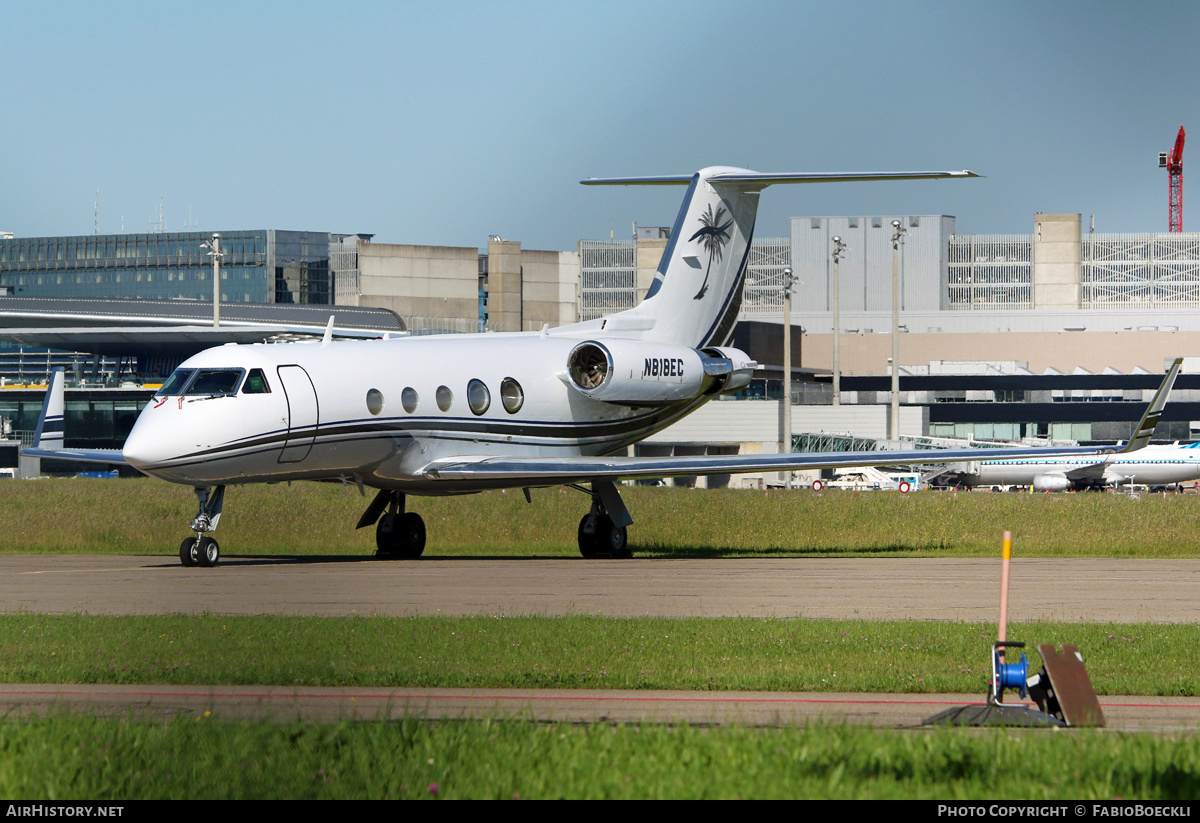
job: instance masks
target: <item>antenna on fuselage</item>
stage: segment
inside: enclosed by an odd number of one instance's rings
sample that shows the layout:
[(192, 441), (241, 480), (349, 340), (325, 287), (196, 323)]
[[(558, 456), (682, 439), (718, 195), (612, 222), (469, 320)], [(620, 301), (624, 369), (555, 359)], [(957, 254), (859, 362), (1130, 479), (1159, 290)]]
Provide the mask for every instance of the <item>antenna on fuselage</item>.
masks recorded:
[(331, 314), (323, 336), (321, 345), (323, 347), (331, 343), (335, 317)]

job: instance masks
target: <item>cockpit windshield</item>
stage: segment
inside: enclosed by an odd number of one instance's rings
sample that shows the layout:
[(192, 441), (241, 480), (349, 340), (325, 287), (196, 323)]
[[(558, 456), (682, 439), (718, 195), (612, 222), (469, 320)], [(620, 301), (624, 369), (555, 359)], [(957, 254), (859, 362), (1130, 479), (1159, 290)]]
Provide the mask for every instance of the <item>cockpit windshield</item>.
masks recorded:
[(224, 369), (177, 369), (155, 395), (156, 397), (177, 396), (215, 396), (235, 394), (245, 372), (239, 368), (226, 368)]
[(182, 395), (184, 387), (195, 373), (195, 369), (176, 369), (162, 386), (155, 394), (155, 397), (162, 397)]
[(187, 388), (185, 394), (190, 395), (224, 395), (235, 394), (244, 372), (240, 369), (200, 369)]

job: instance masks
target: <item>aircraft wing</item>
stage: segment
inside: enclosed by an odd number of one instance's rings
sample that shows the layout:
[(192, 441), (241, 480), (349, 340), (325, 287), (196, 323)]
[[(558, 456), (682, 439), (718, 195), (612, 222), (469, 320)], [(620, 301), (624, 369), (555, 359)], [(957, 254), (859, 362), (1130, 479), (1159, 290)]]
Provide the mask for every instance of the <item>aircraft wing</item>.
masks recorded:
[(1105, 461), (1077, 467), (1065, 472), (1065, 476), (1072, 481), (1091, 480), (1099, 480), (1103, 478), (1109, 463)]
[(650, 457), (479, 457), (443, 458), (425, 467), (424, 476), (431, 480), (492, 480), (515, 484), (527, 481), (530, 485), (584, 482), (602, 479), (612, 480), (813, 469), (957, 462), (975, 460), (1112, 454), (1116, 449), (1068, 447), (1038, 449), (1015, 447), (995, 449), (934, 449), (815, 453)]
[[(422, 470), (428, 480), (461, 480), (494, 481), (499, 485), (574, 483), (610, 480), (816, 469), (1013, 459), (1033, 459), (1094, 455), (1101, 457), (1119, 452), (1115, 447), (1064, 447), (1042, 448), (1014, 447), (991, 449), (934, 449), (815, 453), (783, 453), (779, 454), (650, 457), (454, 457), (435, 460)], [(1175, 360), (1134, 431), (1134, 437), (1119, 451), (1124, 454), (1140, 449), (1147, 444), (1164, 408), (1182, 364), (1182, 358)], [(1095, 464), (1102, 470), (1105, 462), (1102, 458)]]
[(119, 465), (127, 464), (121, 450), (111, 449), (51, 449), (31, 447), (23, 449), (20, 453), (24, 456), (36, 457), (46, 459), (67, 460), (77, 462), (100, 463)]

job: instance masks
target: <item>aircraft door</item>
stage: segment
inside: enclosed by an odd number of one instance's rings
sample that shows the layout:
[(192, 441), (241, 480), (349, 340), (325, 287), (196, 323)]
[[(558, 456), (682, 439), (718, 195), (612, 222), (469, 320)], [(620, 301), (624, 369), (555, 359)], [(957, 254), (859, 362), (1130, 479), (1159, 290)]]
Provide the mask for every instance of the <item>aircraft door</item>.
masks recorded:
[(302, 461), (308, 456), (316, 436), (319, 423), (319, 409), (315, 388), (307, 372), (299, 365), (287, 365), (276, 368), (285, 394), (288, 406), (288, 435), (278, 459), (278, 463), (293, 463)]

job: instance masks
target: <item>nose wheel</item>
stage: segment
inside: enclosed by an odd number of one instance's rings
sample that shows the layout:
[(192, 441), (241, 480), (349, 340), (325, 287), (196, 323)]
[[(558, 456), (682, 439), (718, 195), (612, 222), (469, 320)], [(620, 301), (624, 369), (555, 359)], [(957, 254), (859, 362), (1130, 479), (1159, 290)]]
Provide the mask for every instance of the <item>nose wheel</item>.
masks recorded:
[(206, 535), (185, 538), (180, 545), (180, 560), (185, 567), (213, 567), (219, 562), (219, 545), (215, 539)]
[(219, 543), (207, 533), (215, 530), (223, 507), (224, 486), (219, 486), (214, 489), (210, 487), (198, 487), (194, 488), (199, 504), (199, 510), (191, 526), (196, 535), (184, 539), (180, 545), (179, 554), (182, 565), (189, 568), (197, 566), (207, 568), (218, 564), (220, 557)]

